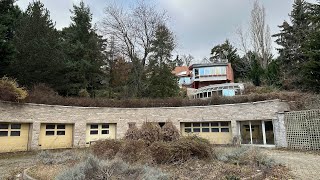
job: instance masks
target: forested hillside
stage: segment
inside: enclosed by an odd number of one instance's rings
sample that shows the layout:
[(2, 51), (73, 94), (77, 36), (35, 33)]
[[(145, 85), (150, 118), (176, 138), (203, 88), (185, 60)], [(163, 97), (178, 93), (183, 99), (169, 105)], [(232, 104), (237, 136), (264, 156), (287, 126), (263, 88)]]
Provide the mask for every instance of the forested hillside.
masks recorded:
[[(39, 1), (32, 2), (24, 12), (15, 4), (15, 0), (0, 0), (0, 77), (8, 77), (15, 80), (21, 86), (30, 91), (38, 86), (52, 89), (61, 96), (102, 98), (115, 99), (142, 98), (163, 98), (185, 96), (179, 91), (176, 78), (171, 72), (174, 67), (180, 65), (190, 65), (194, 59), (191, 55), (172, 57), (173, 52), (178, 44), (174, 34), (168, 25), (168, 17), (165, 11), (159, 10), (142, 1), (129, 9), (116, 4), (106, 4), (103, 17), (98, 24), (93, 24), (91, 10), (83, 1), (73, 6), (70, 26), (58, 30), (55, 26), (55, 21), (51, 19), (49, 10)], [(270, 86), (280, 90), (318, 92), (320, 92), (320, 3), (313, 4), (302, 0), (295, 0), (289, 13), (290, 21), (285, 21), (279, 25), (279, 33), (271, 35), (268, 25), (265, 21), (266, 12), (263, 6), (257, 0), (252, 7), (248, 38), (242, 31), (238, 31), (243, 47), (238, 47), (230, 42), (227, 37), (225, 42), (207, 50), (211, 54), (211, 58), (203, 60), (207, 62), (212, 62), (224, 55), (232, 64), (236, 81), (241, 82), (251, 82), (257, 86)], [(273, 35), (276, 39), (278, 55), (272, 54), (271, 39)], [(252, 40), (249, 45), (244, 42), (247, 38)]]

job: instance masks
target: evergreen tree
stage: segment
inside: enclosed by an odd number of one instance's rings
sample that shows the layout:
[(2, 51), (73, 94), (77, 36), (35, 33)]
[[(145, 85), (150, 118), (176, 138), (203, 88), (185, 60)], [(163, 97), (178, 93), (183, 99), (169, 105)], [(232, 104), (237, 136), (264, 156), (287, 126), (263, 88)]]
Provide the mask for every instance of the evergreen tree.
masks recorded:
[(242, 61), (237, 53), (237, 49), (230, 43), (228, 39), (222, 44), (221, 44), (214, 46), (211, 50), (211, 54), (210, 61), (213, 62), (221, 58), (222, 59), (227, 59), (231, 64), (233, 68), (234, 74), (235, 79), (244, 79), (246, 76), (247, 72), (245, 68), (243, 67), (245, 66), (244, 61)]
[(269, 64), (266, 70), (265, 71), (265, 75), (264, 77), (266, 81), (267, 85), (279, 86), (283, 85), (281, 84), (280, 75), (279, 61), (277, 60), (275, 60), (270, 63)]
[(303, 51), (306, 57), (307, 61), (303, 65), (302, 70), (303, 74), (302, 72), (303, 77), (302, 80), (305, 89), (311, 90), (315, 92), (320, 92), (320, 38), (320, 4), (312, 4), (311, 6), (310, 4), (311, 13), (310, 11), (311, 28), (310, 32), (307, 37), (307, 40), (304, 42), (303, 47)]
[(88, 6), (87, 8), (82, 0), (79, 6), (74, 5), (72, 13), (73, 13), (71, 26), (62, 30), (62, 34), (64, 51), (67, 57), (67, 63), (66, 76), (67, 84), (65, 87), (65, 94), (70, 95), (77, 95), (81, 89), (87, 90), (91, 93), (94, 93), (95, 90), (101, 88), (102, 86), (101, 82), (104, 78), (104, 73), (101, 67), (104, 63), (103, 61), (105, 57), (102, 52), (103, 52), (105, 47), (104, 44), (105, 40), (97, 34), (95, 29), (91, 26), (92, 19), (92, 15)]
[(0, 3), (0, 77), (4, 76), (5, 75), (15, 75), (10, 73), (9, 67), (13, 60), (16, 52), (13, 42), (13, 40), (16, 28), (17, 22), (18, 22), (21, 15), (21, 10), (15, 5), (14, 4), (15, 0), (1, 0)]
[(164, 63), (165, 64), (170, 64), (172, 63), (171, 58), (172, 54), (171, 54), (175, 47), (174, 37), (172, 32), (164, 25), (159, 25), (156, 31), (156, 35), (154, 40), (151, 43), (151, 52), (153, 52), (150, 64), (155, 64), (153, 65), (159, 66)]
[(249, 52), (251, 57), (250, 56), (251, 62), (251, 68), (249, 73), (249, 77), (254, 85), (256, 86), (260, 86), (261, 84), (261, 82), (263, 75), (264, 72), (262, 66), (261, 68), (261, 64), (259, 62), (259, 58), (258, 60), (259, 56), (255, 53), (253, 53)]
[(16, 32), (16, 36), (14, 38), (14, 44), (18, 52), (14, 61), (12, 64), (12, 71), (16, 76), (21, 84), (30, 86), (34, 84), (45, 83), (54, 87), (59, 86), (63, 78), (60, 71), (63, 66), (63, 61), (64, 57), (59, 42), (59, 35), (54, 26), (54, 24), (50, 18), (50, 13), (39, 0), (32, 3), (30, 3), (25, 13), (24, 12)]
[(147, 92), (147, 97), (158, 98), (174, 97), (178, 95), (179, 91), (179, 88), (177, 82), (177, 78), (172, 74), (171, 69), (168, 64), (163, 64), (161, 67), (154, 69), (149, 80), (150, 84), (149, 82)]
[(290, 15), (291, 24), (285, 21), (280, 27), (281, 29), (279, 33), (272, 36), (277, 37), (276, 43), (282, 47), (278, 49), (280, 56), (279, 58), (280, 62), (280, 66), (283, 73), (283, 78), (286, 84), (292, 87), (292, 85), (298, 86), (300, 84), (301, 76), (299, 76), (302, 65), (307, 59), (303, 51), (303, 45), (307, 38), (307, 36), (310, 30), (310, 26), (309, 9), (310, 4), (303, 0), (295, 0), (293, 5), (293, 9)]
[(152, 45), (151, 47), (152, 51), (152, 55), (149, 59), (149, 72), (148, 87), (145, 96), (150, 97), (156, 98), (160, 98), (173, 97), (178, 95), (179, 89), (176, 77), (171, 72), (173, 68), (172, 66), (171, 54), (175, 47), (174, 38), (172, 32), (164, 25), (159, 25), (156, 32), (155, 40), (152, 41)]

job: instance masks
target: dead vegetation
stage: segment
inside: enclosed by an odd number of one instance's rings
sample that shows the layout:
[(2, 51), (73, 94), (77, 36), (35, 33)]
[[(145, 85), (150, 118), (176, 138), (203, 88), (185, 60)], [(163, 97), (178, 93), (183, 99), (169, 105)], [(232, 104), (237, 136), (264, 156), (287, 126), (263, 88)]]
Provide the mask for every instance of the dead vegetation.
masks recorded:
[[(212, 145), (205, 139), (195, 136), (180, 137), (178, 130), (169, 122), (161, 128), (154, 123), (150, 123), (146, 122), (140, 129), (131, 130), (127, 138), (120, 140), (112, 140), (110, 139), (99, 141), (92, 145), (89, 150), (79, 151), (70, 150), (59, 152), (44, 151), (37, 154), (38, 165), (30, 170), (30, 174), (38, 179), (86, 179), (150, 179), (154, 180), (177, 179), (237, 179), (255, 177), (260, 177), (254, 179), (272, 178), (285, 179), (290, 178), (287, 169), (282, 166), (277, 164), (258, 149), (247, 147), (221, 147)], [(175, 134), (176, 138), (169, 139), (165, 138), (164, 133)], [(132, 132), (138, 132), (134, 136)]]
[[(204, 99), (194, 99), (180, 98), (158, 99), (123, 99), (123, 100), (99, 98), (79, 97), (63, 97), (50, 88), (44, 85), (38, 85), (29, 91), (28, 97), (24, 100), (19, 100), (19, 102), (42, 104), (72, 106), (95, 107), (108, 107), (131, 108), (156, 107), (171, 107), (194, 106), (203, 106), (225, 104), (229, 104), (253, 102), (278, 99), (289, 102), (291, 110), (296, 110), (315, 109), (320, 108), (320, 95), (311, 93), (306, 93), (294, 91), (293, 92), (285, 91), (281, 91), (278, 89), (270, 87), (257, 87), (250, 85), (246, 86), (245, 94), (232, 97), (214, 96), (212, 98)], [(11, 98), (7, 98), (13, 95), (6, 91), (1, 91), (0, 100), (11, 101), (16, 101)]]

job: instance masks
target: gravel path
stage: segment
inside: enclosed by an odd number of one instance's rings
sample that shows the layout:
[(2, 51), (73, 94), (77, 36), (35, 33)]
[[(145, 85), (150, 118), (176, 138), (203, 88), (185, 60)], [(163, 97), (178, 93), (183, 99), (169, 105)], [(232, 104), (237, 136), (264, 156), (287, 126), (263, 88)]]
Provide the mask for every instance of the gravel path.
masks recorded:
[(20, 178), (15, 178), (15, 175), (19, 174), (21, 172), (25, 169), (35, 164), (35, 154), (31, 152), (22, 152), (20, 153), (14, 153), (0, 154), (0, 180), (11, 179), (18, 179)]
[(307, 180), (320, 180), (320, 155), (319, 155), (303, 152), (286, 151), (282, 150), (265, 150), (265, 152), (277, 162), (282, 164), (289, 168), (296, 179)]

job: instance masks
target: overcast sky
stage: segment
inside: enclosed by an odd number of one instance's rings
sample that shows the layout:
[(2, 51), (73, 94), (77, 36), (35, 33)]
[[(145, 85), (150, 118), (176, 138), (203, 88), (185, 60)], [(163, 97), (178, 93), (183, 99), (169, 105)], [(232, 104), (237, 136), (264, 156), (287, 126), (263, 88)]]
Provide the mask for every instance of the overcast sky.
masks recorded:
[[(211, 48), (215, 45), (223, 43), (227, 37), (233, 44), (238, 45), (236, 29), (240, 27), (247, 28), (250, 14), (253, 4), (253, 0), (149, 0), (146, 2), (151, 2), (158, 7), (167, 11), (170, 18), (169, 25), (177, 37), (178, 47), (173, 54), (192, 54), (198, 62), (205, 57), (209, 57)], [(278, 26), (285, 20), (289, 20), (288, 15), (292, 9), (293, 0), (259, 0), (265, 6), (267, 17), (267, 22), (271, 29), (271, 35), (279, 32)], [(80, 0), (41, 0), (45, 6), (51, 12), (51, 17), (56, 23), (56, 27), (60, 29), (70, 24), (70, 10), (73, 4), (79, 4)], [(89, 5), (93, 14), (93, 22), (96, 23), (103, 18), (103, 10), (107, 3), (114, 2), (114, 0), (84, 0), (85, 3)], [(133, 6), (136, 0), (117, 0), (116, 2), (128, 7)], [(31, 0), (18, 0), (17, 3), (24, 11)], [(308, 0), (306, 1), (315, 3), (317, 0)]]

